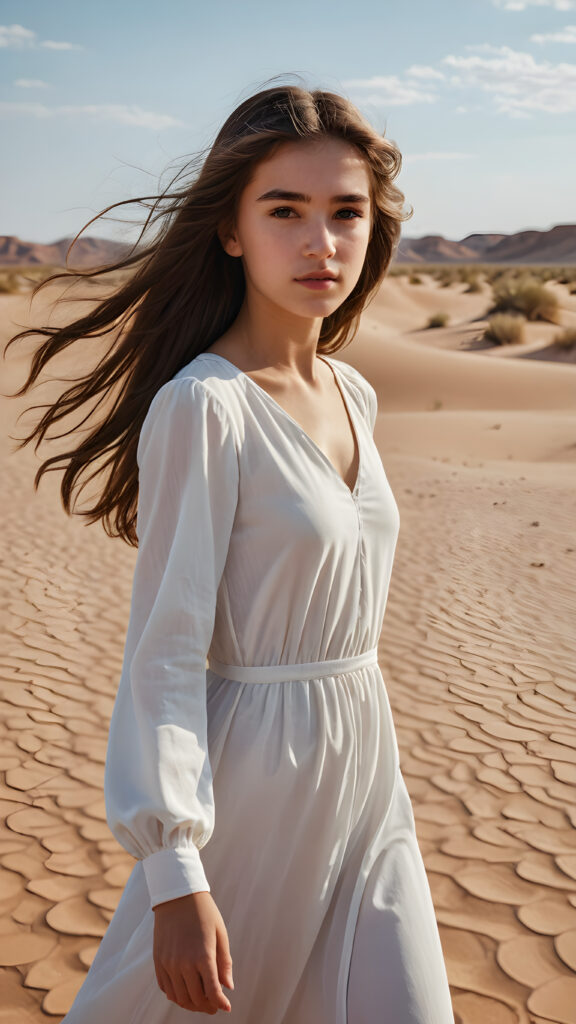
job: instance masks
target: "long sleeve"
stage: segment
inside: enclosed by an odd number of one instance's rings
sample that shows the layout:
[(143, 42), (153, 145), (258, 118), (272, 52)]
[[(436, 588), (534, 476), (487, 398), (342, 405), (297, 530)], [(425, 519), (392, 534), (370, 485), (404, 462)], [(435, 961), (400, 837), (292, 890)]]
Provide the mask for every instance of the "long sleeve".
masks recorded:
[(238, 454), (233, 425), (223, 404), (196, 378), (177, 378), (164, 384), (154, 397), (142, 426), (138, 448), (139, 484), (137, 529), (139, 546), (133, 581), (132, 598), (121, 679), (111, 721), (105, 772), (105, 801), (109, 827), (120, 844), (143, 864), (152, 906), (192, 892), (211, 891), (198, 853), (212, 835), (215, 814), (211, 770), (207, 747), (206, 658), (214, 628), (217, 592), (226, 560), (238, 497)]

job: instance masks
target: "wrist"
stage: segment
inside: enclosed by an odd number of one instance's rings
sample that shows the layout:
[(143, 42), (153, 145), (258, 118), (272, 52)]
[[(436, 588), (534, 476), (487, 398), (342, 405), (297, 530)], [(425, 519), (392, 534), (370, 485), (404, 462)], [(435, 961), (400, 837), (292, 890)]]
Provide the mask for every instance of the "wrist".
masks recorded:
[(196, 892), (190, 893), (168, 900), (158, 903), (152, 908), (155, 913), (163, 908), (174, 908), (176, 904), (180, 904), (185, 900), (193, 900), (197, 897), (202, 897), (206, 895), (210, 895), (210, 890), (201, 890)]

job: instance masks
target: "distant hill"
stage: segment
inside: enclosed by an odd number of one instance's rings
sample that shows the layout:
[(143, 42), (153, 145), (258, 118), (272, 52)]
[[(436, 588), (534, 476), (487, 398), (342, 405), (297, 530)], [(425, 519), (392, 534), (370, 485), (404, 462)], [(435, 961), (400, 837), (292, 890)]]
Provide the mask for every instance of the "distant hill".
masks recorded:
[(459, 241), (449, 240), (440, 235), (430, 235), (419, 238), (402, 237), (395, 258), (395, 263), (468, 263), (475, 262), (494, 263), (576, 265), (576, 225), (555, 225), (547, 231), (529, 230), (512, 234), (480, 233), (471, 234)]
[[(64, 238), (49, 244), (22, 241), (17, 236), (0, 236), (0, 265), (15, 265), (50, 264), (62, 267), (66, 265), (66, 254), (73, 238)], [(130, 251), (131, 246), (113, 241), (89, 236), (80, 238), (75, 244), (70, 257), (69, 266), (80, 268), (96, 267), (115, 263)]]
[[(498, 233), (473, 233), (460, 240), (450, 240), (441, 235), (429, 235), (418, 238), (401, 237), (394, 263), (491, 263), (576, 265), (576, 225), (556, 225), (547, 231), (531, 230), (512, 234)], [(49, 244), (26, 242), (15, 236), (0, 236), (0, 265), (33, 264), (50, 264), (64, 266), (71, 238), (64, 238)], [(82, 237), (75, 243), (69, 266), (83, 268), (108, 265), (121, 259), (131, 248), (127, 244), (94, 237)]]

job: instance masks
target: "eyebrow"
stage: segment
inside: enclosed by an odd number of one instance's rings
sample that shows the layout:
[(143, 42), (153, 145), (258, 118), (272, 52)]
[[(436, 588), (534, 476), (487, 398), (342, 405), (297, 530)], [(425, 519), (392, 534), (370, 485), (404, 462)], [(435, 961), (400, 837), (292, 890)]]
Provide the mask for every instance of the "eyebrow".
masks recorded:
[[(283, 200), (295, 202), (304, 202), (309, 203), (312, 201), (311, 196), (305, 194), (277, 189), (273, 189), (258, 197), (257, 201), (274, 200)], [(341, 194), (332, 197), (331, 202), (354, 203), (367, 203), (370, 201), (368, 197), (362, 194), (356, 194)]]

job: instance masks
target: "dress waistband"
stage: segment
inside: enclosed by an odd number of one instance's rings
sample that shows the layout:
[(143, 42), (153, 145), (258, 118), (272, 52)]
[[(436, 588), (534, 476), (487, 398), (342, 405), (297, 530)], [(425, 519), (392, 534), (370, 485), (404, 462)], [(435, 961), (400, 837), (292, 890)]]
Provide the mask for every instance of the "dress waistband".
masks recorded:
[(377, 663), (377, 646), (369, 650), (357, 655), (336, 659), (315, 662), (258, 666), (237, 666), (223, 664), (209, 654), (208, 659), (208, 667), (214, 672), (224, 678), (235, 681), (253, 683), (266, 683), (314, 679), (326, 676), (343, 674), (373, 663)]

